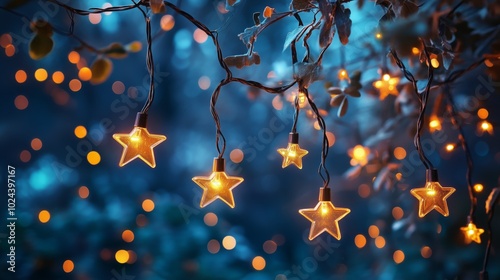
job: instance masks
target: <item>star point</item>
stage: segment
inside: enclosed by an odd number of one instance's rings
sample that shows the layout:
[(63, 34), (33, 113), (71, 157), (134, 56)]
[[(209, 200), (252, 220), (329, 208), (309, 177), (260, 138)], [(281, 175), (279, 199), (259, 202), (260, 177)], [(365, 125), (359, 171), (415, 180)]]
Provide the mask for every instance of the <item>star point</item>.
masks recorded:
[(455, 192), (455, 188), (451, 187), (442, 187), (439, 182), (435, 181), (428, 181), (423, 188), (415, 188), (410, 191), (413, 196), (419, 200), (419, 217), (423, 217), (433, 210), (435, 210), (444, 216), (447, 217), (449, 213), (448, 205), (446, 200), (449, 196)]
[(229, 176), (223, 171), (215, 171), (209, 176), (198, 176), (191, 178), (195, 183), (203, 189), (202, 197), (200, 203), (200, 207), (203, 208), (213, 202), (217, 199), (219, 199), (228, 204), (231, 208), (235, 207), (234, 197), (232, 191), (236, 187), (245, 180), (241, 177)]
[(312, 223), (309, 235), (309, 240), (312, 240), (324, 232), (328, 233), (338, 240), (342, 239), (341, 238), (341, 234), (338, 222), (340, 220), (350, 213), (350, 209), (346, 208), (338, 208), (333, 205), (331, 201), (319, 201), (315, 208), (305, 209), (298, 210), (301, 215), (302, 215)]
[(479, 244), (481, 243), (480, 235), (484, 233), (484, 229), (479, 228), (478, 229), (474, 223), (470, 222), (466, 227), (461, 227), (461, 229), (463, 232), (465, 236), (466, 240), (467, 243), (471, 243), (473, 241)]
[(122, 154), (119, 164), (120, 168), (137, 158), (139, 158), (151, 167), (155, 168), (156, 164), (153, 149), (155, 147), (167, 139), (165, 135), (150, 134), (145, 127), (140, 127), (136, 126), (129, 134), (120, 134), (118, 133), (113, 135), (113, 138), (124, 148)]
[(277, 149), (278, 153), (283, 156), (282, 168), (285, 168), (292, 164), (294, 164), (297, 168), (302, 169), (302, 157), (303, 157), (308, 154), (308, 151), (300, 148), (299, 144), (292, 143), (288, 143), (288, 144), (287, 148), (283, 148)]

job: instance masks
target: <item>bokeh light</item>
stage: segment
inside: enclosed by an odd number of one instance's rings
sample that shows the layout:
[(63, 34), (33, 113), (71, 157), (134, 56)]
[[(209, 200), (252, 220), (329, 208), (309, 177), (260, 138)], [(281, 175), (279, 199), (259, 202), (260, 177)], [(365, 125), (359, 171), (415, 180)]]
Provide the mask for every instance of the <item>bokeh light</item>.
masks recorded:
[(34, 138), (33, 140), (32, 138), (31, 144), (31, 148), (36, 151), (40, 150), (41, 149), (43, 144), (41, 140), (38, 138)]
[(401, 250), (396, 250), (393, 254), (393, 259), (396, 264), (399, 264), (403, 262), (405, 258), (405, 255), (403, 251)]
[(89, 188), (85, 186), (81, 186), (78, 190), (78, 194), (80, 198), (84, 199), (88, 198), (88, 197), (90, 193)]
[(126, 263), (129, 259), (129, 255), (128, 251), (121, 249), (122, 250), (118, 250), (115, 254), (115, 258), (118, 263), (122, 264)]
[(48, 77), (48, 74), (46, 70), (42, 68), (40, 68), (35, 71), (34, 76), (37, 81), (41, 82), (45, 81)]
[(142, 207), (144, 211), (148, 212), (152, 212), (153, 211), (155, 207), (155, 202), (154, 204), (153, 200), (149, 199), (144, 199), (142, 203)]
[(28, 107), (29, 103), (28, 99), (23, 95), (18, 95), (14, 100), (14, 104), (17, 109), (20, 110), (24, 110)]
[(225, 236), (222, 241), (222, 243), (223, 247), (227, 250), (231, 250), (235, 248), (236, 246), (236, 239), (232, 236)]
[(263, 243), (263, 250), (268, 254), (272, 254), (276, 252), (277, 248), (277, 243), (272, 240), (268, 240)]
[(15, 78), (17, 82), (21, 84), (22, 83), (24, 83), (27, 79), (27, 73), (23, 70), (18, 70), (15, 74)]
[(356, 235), (354, 240), (356, 247), (361, 248), (362, 248), (366, 245), (367, 241), (365, 236), (361, 234), (357, 234), (359, 235)]
[(130, 230), (127, 229), (122, 232), (122, 237), (123, 241), (127, 242), (128, 243), (133, 242), (133, 241), (135, 237), (134, 233)]
[(49, 211), (45, 210), (41, 210), (38, 215), (38, 218), (41, 223), (45, 223), (49, 222), (49, 221), (51, 217), (51, 215)]
[(74, 269), (74, 264), (72, 260), (65, 260), (62, 266), (64, 272), (69, 273), (73, 271)]
[(217, 215), (211, 212), (207, 213), (206, 213), (204, 217), (204, 222), (207, 226), (211, 226), (212, 227), (216, 225), (218, 221), (218, 219)]
[(254, 269), (259, 271), (264, 269), (266, 266), (266, 262), (264, 258), (260, 256), (255, 256), (252, 261), (252, 265)]
[(215, 254), (219, 252), (220, 250), (220, 245), (219, 241), (213, 239), (209, 241), (207, 245), (207, 249), (211, 254)]
[(74, 133), (76, 137), (81, 139), (86, 137), (87, 133), (87, 131), (85, 127), (81, 125), (80, 125), (76, 127), (75, 126)]
[(99, 153), (95, 151), (90, 151), (87, 155), (87, 161), (92, 165), (96, 165), (100, 163), (101, 159), (101, 157)]

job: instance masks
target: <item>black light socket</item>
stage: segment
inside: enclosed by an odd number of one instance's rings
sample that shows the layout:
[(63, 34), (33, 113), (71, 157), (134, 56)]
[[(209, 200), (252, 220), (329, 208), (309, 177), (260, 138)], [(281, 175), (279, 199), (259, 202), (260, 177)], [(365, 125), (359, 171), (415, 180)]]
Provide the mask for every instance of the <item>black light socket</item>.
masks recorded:
[(225, 162), (224, 158), (214, 158), (213, 163), (213, 172), (224, 172), (225, 170)]
[(144, 113), (139, 113), (141, 112), (137, 113), (135, 122), (134, 126), (139, 127), (146, 128), (147, 123), (147, 119), (148, 115)]
[(426, 178), (427, 182), (438, 182), (438, 173), (436, 169), (427, 169), (426, 172)]
[(320, 188), (319, 199), (319, 201), (331, 201), (331, 192), (330, 188), (328, 188), (322, 187), (324, 188)]
[(299, 135), (298, 133), (290, 132), (289, 135), (289, 143), (294, 144), (298, 144), (299, 140)]

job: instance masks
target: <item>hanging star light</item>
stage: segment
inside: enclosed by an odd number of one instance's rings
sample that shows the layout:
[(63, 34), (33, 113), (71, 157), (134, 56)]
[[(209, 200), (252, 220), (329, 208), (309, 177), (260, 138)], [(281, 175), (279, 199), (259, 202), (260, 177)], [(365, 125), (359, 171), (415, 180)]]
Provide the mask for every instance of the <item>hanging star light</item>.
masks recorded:
[(245, 180), (240, 177), (228, 176), (225, 172), (225, 160), (222, 158), (214, 158), (213, 167), (213, 173), (209, 176), (197, 176), (191, 179), (204, 190), (202, 196), (200, 203), (200, 207), (202, 208), (208, 205), (218, 199), (222, 200), (232, 208), (234, 208), (235, 204), (233, 195), (232, 190), (242, 182)]
[(397, 96), (398, 94), (397, 86), (400, 80), (398, 77), (392, 77), (388, 74), (387, 73), (383, 75), (381, 79), (374, 82), (373, 86), (379, 90), (380, 94), (379, 96), (380, 100), (384, 100), (388, 95), (393, 95)]
[(162, 142), (166, 140), (166, 136), (162, 135), (152, 134), (149, 133), (146, 127), (147, 119), (147, 114), (139, 113), (138, 112), (135, 123), (134, 128), (129, 134), (114, 134), (113, 138), (124, 147), (120, 161), (118, 166), (122, 167), (138, 157), (151, 167), (155, 168), (156, 164), (153, 149)]
[(346, 208), (338, 208), (333, 205), (331, 201), (330, 189), (324, 187), (320, 189), (319, 201), (315, 208), (305, 209), (300, 209), (299, 213), (312, 222), (309, 235), (309, 240), (312, 240), (318, 236), (322, 233), (326, 231), (331, 235), (338, 240), (342, 239), (341, 238), (341, 234), (338, 222), (340, 220), (348, 214), (350, 213), (350, 209)]
[(300, 169), (302, 169), (302, 157), (308, 154), (308, 151), (304, 149), (301, 149), (298, 143), (299, 136), (298, 133), (293, 133), (293, 132), (289, 134), (289, 142), (287, 148), (283, 148), (277, 149), (278, 153), (283, 156), (282, 168), (285, 168), (290, 165), (293, 164)]
[(467, 243), (471, 243), (473, 241), (479, 244), (481, 243), (480, 235), (484, 233), (484, 229), (478, 228), (476, 226), (473, 222), (469, 222), (467, 226), (465, 227), (461, 227), (461, 229), (463, 232), (465, 236), (466, 240)]
[(435, 210), (445, 216), (449, 216), (449, 211), (446, 199), (455, 192), (455, 188), (449, 187), (442, 187), (438, 181), (438, 175), (437, 170), (433, 169), (427, 169), (426, 172), (426, 185), (422, 188), (415, 188), (410, 191), (412, 195), (416, 197), (419, 201), (419, 217), (423, 217), (433, 210)]

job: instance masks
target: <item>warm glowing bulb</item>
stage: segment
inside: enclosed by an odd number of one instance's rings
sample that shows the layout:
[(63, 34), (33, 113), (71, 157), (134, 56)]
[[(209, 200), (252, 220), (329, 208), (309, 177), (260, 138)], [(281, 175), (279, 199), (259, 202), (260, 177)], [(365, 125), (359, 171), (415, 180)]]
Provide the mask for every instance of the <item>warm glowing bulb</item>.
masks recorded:
[(241, 183), (244, 179), (240, 177), (226, 176), (228, 175), (224, 172), (225, 166), (225, 162), (223, 158), (215, 158), (214, 161), (212, 174), (209, 176), (197, 176), (191, 179), (203, 189), (203, 194), (200, 203), (200, 207), (202, 208), (208, 205), (218, 199), (222, 200), (232, 208), (236, 207), (235, 206), (234, 197), (233, 198), (232, 190)]
[(437, 180), (437, 170), (427, 170), (427, 180), (426, 185), (422, 188), (415, 188), (410, 191), (412, 195), (416, 197), (419, 201), (419, 217), (423, 217), (433, 210), (435, 210), (440, 213), (444, 216), (449, 216), (449, 211), (448, 206), (446, 200), (449, 196), (455, 192), (455, 188), (449, 187), (442, 187)]
[(462, 232), (463, 231), (467, 243), (471, 243), (473, 241), (479, 244), (481, 243), (480, 235), (483, 233), (484, 233), (484, 229), (478, 228), (477, 228), (475, 224), (471, 222), (470, 221), (466, 227), (461, 227)]
[(370, 149), (361, 145), (356, 145), (356, 146), (348, 151), (349, 156), (352, 158), (351, 161), (351, 165), (355, 166), (356, 165), (365, 166), (368, 162), (368, 157), (370, 154)]
[(300, 108), (304, 108), (307, 104), (308, 101), (306, 96), (303, 92), (299, 92), (298, 95), (298, 100), (299, 106)]
[(437, 116), (435, 115), (431, 115), (429, 122), (429, 129), (431, 133), (436, 131), (440, 131), (442, 129), (441, 122)]
[(320, 200), (315, 208), (303, 209), (299, 210), (299, 213), (312, 222), (309, 235), (309, 240), (312, 240), (324, 232), (328, 233), (338, 240), (342, 239), (341, 238), (341, 233), (339, 227), (338, 221), (350, 213), (350, 209), (346, 208), (336, 208), (330, 200), (330, 189), (326, 188), (320, 188)]
[(138, 157), (151, 167), (154, 168), (156, 165), (153, 149), (162, 142), (166, 140), (166, 136), (162, 135), (150, 134), (145, 126), (145, 119), (147, 115), (139, 113), (138, 116), (138, 121), (141, 117), (141, 122), (136, 121), (136, 125), (129, 134), (114, 134), (112, 137), (124, 147), (120, 161), (118, 166), (122, 167)]
[(482, 133), (486, 132), (491, 135), (492, 133), (493, 135), (493, 127), (491, 123), (486, 120), (484, 120), (478, 124), (478, 130), (480, 134), (484, 134)]
[(379, 32), (378, 31), (375, 35), (375, 36), (377, 39), (381, 39), (382, 38), (382, 34)]
[(338, 73), (338, 79), (341, 80), (345, 80), (349, 79), (348, 72), (344, 69), (340, 69)]
[(482, 184), (475, 184), (473, 187), (476, 193), (477, 191), (478, 193), (483, 191), (484, 187)]
[(380, 100), (384, 100), (388, 95), (393, 95), (397, 96), (398, 94), (397, 86), (400, 80), (398, 77), (392, 77), (388, 74), (387, 73), (382, 75), (381, 79), (374, 82), (373, 81), (373, 86), (379, 90), (380, 94), (379, 96)]
[(447, 144), (446, 146), (446, 150), (450, 152), (454, 150), (455, 146), (454, 144)]
[(302, 169), (302, 157), (308, 154), (308, 151), (304, 149), (301, 149), (298, 143), (298, 133), (290, 133), (290, 140), (288, 144), (287, 148), (283, 148), (277, 149), (278, 153), (283, 156), (282, 168), (284, 168), (292, 164), (293, 164), (300, 169)]

